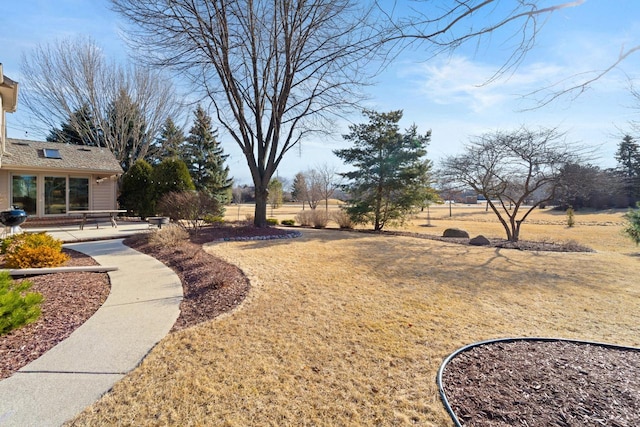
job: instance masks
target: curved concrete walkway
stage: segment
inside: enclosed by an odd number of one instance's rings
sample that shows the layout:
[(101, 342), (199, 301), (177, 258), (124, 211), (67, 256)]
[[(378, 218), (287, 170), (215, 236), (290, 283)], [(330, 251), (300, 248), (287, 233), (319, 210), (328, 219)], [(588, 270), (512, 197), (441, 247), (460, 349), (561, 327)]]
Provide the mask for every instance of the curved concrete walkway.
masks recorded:
[(118, 270), (109, 273), (111, 284), (111, 292), (102, 307), (88, 320), (67, 338), (38, 359), (21, 369), (11, 377), (0, 381), (0, 426), (57, 426), (72, 418), (99, 398), (127, 373), (137, 366), (159, 340), (166, 336), (179, 314), (179, 305), (183, 295), (180, 280), (176, 274), (157, 260), (125, 246), (121, 239), (115, 240), (69, 244), (65, 246), (87, 254), (103, 265), (118, 266)]

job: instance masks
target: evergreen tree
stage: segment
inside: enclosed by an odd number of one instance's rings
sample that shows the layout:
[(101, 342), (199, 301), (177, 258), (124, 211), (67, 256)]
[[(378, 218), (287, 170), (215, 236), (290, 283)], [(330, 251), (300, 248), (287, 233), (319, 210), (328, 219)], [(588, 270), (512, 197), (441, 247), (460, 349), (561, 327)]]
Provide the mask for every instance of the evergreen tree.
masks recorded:
[(282, 206), (283, 202), (283, 185), (281, 181), (276, 178), (272, 178), (270, 182), (268, 187), (269, 191), (268, 201), (270, 205), (272, 210), (273, 215), (273, 209), (276, 209)]
[(151, 182), (153, 190), (153, 198), (154, 202), (158, 201), (166, 194), (170, 192), (179, 192), (191, 190), (196, 190), (186, 165), (182, 160), (175, 158), (165, 158), (160, 164), (153, 168), (151, 176)]
[[(54, 128), (46, 138), (47, 142), (56, 142), (77, 145), (96, 145), (96, 141), (101, 141), (100, 134), (95, 128), (91, 112), (86, 104), (71, 114), (68, 121), (61, 123), (61, 129)], [(87, 138), (88, 133), (95, 136), (92, 138)]]
[(151, 184), (153, 169), (146, 161), (141, 159), (135, 162), (123, 176), (122, 179), (121, 194), (119, 198), (120, 206), (133, 214), (138, 215), (143, 218), (154, 215), (154, 202)]
[(183, 158), (183, 153), (185, 140), (185, 136), (181, 128), (177, 127), (171, 117), (168, 117), (163, 126), (160, 135), (150, 148), (147, 158), (150, 164), (155, 165), (159, 164), (164, 158)]
[(625, 182), (625, 188), (628, 199), (628, 205), (633, 206), (636, 201), (640, 200), (640, 146), (631, 135), (625, 135), (619, 145), (615, 157), (619, 165), (619, 170)]
[(184, 152), (185, 159), (196, 189), (217, 198), (220, 202), (227, 203), (231, 198), (231, 189), (233, 181), (229, 176), (229, 168), (223, 164), (229, 156), (224, 154), (223, 150), (217, 140), (217, 130), (213, 130), (211, 119), (200, 105), (194, 113), (194, 122), (186, 140)]
[(305, 203), (307, 200), (307, 195), (308, 191), (305, 174), (300, 172), (295, 175), (291, 191), (291, 195), (294, 201), (303, 203), (302, 204), (303, 211), (305, 208)]
[(624, 176), (631, 177), (636, 177), (640, 176), (640, 145), (635, 141), (633, 137), (629, 135), (625, 135), (619, 144), (615, 157), (618, 162), (620, 171)]
[(351, 181), (342, 187), (350, 194), (349, 206), (345, 209), (355, 223), (373, 223), (375, 231), (381, 230), (387, 223), (400, 222), (418, 206), (422, 205), (427, 194), (425, 187), (428, 183), (431, 164), (426, 158), (426, 147), (430, 139), (430, 131), (425, 135), (419, 135), (415, 126), (400, 134), (398, 124), (402, 116), (402, 111), (394, 111), (387, 113), (379, 113), (372, 111), (364, 111), (364, 115), (370, 119), (368, 123), (349, 126), (350, 132), (344, 139), (354, 142), (354, 147), (333, 152), (346, 163), (354, 166), (355, 170), (341, 175)]

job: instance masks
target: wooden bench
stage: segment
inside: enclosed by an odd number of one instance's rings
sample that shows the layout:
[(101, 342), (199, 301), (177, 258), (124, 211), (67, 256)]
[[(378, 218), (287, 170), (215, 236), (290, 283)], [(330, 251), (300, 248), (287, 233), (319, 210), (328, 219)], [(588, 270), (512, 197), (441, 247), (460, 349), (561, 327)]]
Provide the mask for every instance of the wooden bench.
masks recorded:
[[(68, 211), (68, 215), (82, 215), (82, 221), (80, 224), (80, 230), (83, 230), (85, 225), (88, 218), (109, 218), (112, 227), (117, 227), (116, 218), (118, 214), (127, 212), (124, 210), (87, 210), (85, 211)], [(96, 228), (99, 228), (99, 224), (96, 220)]]

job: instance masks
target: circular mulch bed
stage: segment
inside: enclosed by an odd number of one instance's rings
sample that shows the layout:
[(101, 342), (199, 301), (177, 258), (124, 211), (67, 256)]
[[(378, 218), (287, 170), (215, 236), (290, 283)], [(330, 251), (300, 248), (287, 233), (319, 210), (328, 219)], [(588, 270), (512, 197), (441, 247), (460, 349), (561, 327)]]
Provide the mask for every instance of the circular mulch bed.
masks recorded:
[(537, 425), (578, 426), (640, 426), (640, 349), (565, 340), (531, 339), (516, 339), (484, 342), (464, 348), (453, 354), (443, 363), (438, 378), (442, 398), (457, 426), (532, 426)]

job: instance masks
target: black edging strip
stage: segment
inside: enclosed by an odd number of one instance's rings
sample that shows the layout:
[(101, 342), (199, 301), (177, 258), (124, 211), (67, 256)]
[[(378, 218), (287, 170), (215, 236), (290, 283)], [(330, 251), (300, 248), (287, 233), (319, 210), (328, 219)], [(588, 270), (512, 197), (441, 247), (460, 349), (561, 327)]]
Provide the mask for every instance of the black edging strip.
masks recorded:
[(438, 387), (440, 397), (447, 411), (451, 417), (456, 427), (463, 427), (449, 403), (444, 390), (442, 382), (442, 378), (446, 367), (449, 362), (458, 355), (479, 346), (498, 343), (506, 343), (520, 341), (560, 342), (564, 342), (578, 344), (585, 344), (598, 346), (618, 350), (625, 350), (640, 351), (640, 348), (636, 347), (625, 346), (606, 343), (562, 338), (538, 337), (513, 337), (509, 338), (490, 339), (470, 344), (460, 348), (445, 358), (439, 368), (436, 380)]

